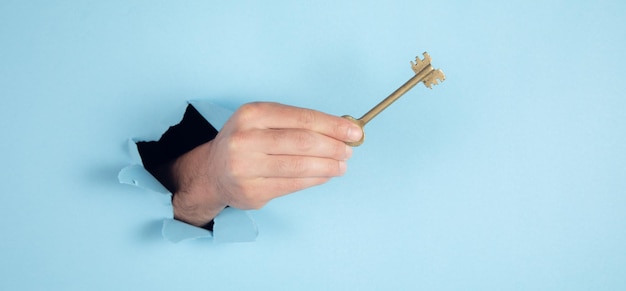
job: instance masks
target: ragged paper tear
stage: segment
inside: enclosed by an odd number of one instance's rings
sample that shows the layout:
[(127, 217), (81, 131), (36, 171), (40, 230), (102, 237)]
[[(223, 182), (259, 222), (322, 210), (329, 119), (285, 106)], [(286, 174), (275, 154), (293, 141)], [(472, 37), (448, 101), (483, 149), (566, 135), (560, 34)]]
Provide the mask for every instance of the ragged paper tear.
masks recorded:
[(141, 165), (132, 165), (124, 168), (119, 172), (118, 177), (119, 182), (125, 184), (133, 185), (144, 189), (149, 190), (160, 193), (166, 194), (170, 194), (170, 191), (168, 190), (151, 174)]
[[(213, 232), (170, 218), (164, 218), (162, 229), (162, 236), (169, 241), (176, 243), (185, 240), (203, 238), (213, 238), (214, 242), (226, 243), (254, 241), (258, 235), (258, 230), (256, 224), (248, 212), (230, 207), (223, 210), (214, 220)], [(124, 168), (119, 172), (118, 179), (120, 183), (136, 186), (151, 191), (168, 195), (173, 195), (156, 178), (145, 169), (141, 160), (138, 149), (136, 145), (136, 140), (131, 139), (129, 142), (129, 151), (131, 159), (131, 165)], [(220, 130), (233, 112), (210, 102), (193, 100), (188, 102), (215, 128)]]
[(175, 243), (185, 240), (193, 239), (206, 238), (212, 238), (213, 234), (209, 231), (205, 229), (193, 226), (177, 220), (171, 219), (166, 219), (163, 221), (162, 232), (162, 236), (168, 240)]

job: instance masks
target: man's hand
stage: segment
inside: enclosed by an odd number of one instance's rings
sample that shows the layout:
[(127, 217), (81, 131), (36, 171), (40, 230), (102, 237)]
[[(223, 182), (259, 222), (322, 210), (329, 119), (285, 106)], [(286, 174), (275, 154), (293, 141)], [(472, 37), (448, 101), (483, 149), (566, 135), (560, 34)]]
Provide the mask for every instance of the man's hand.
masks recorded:
[(177, 190), (173, 198), (174, 218), (198, 226), (204, 225), (210, 221), (227, 205), (240, 209), (259, 209), (272, 199), (310, 187), (322, 184), (345, 173), (347, 159), (352, 155), (352, 148), (344, 143), (359, 140), (363, 133), (359, 127), (346, 119), (311, 110), (274, 103), (251, 103), (242, 106), (232, 115), (214, 140), (197, 147), (176, 160), (172, 166), (172, 178)]

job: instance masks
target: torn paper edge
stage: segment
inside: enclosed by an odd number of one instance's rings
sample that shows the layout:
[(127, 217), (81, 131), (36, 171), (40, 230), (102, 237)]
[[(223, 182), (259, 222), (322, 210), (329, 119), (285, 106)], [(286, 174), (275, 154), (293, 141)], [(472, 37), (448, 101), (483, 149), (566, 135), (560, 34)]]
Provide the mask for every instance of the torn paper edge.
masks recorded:
[[(186, 240), (202, 238), (213, 238), (214, 242), (224, 243), (245, 242), (254, 241), (258, 235), (258, 229), (255, 222), (247, 211), (240, 210), (235, 208), (230, 207), (225, 209), (214, 218), (214, 230), (213, 232), (176, 220), (172, 218), (164, 219), (161, 231), (164, 238), (171, 242), (177, 243)], [(118, 175), (118, 181), (123, 184), (129, 184), (150, 191), (168, 195), (172, 195), (157, 179), (144, 168), (136, 143), (139, 140), (133, 139), (129, 139), (128, 144), (128, 149), (132, 164), (122, 169)], [(215, 128), (219, 131), (224, 125), (233, 112), (211, 102), (198, 100), (191, 100), (187, 102), (190, 104)]]

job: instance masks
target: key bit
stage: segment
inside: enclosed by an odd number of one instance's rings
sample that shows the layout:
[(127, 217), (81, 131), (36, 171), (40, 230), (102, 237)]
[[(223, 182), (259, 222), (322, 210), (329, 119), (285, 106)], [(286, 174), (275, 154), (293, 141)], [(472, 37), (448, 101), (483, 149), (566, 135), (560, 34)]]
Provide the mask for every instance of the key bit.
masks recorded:
[(431, 71), (424, 79), (423, 81), (424, 85), (430, 89), (432, 89), (432, 85), (437, 85), (445, 80), (445, 76), (443, 72), (439, 69)]
[(416, 56), (415, 63), (413, 61), (409, 62), (411, 63), (412, 70), (416, 73), (414, 74), (418, 74), (424, 69), (428, 66), (430, 66), (432, 60), (428, 53), (424, 51), (423, 56), (423, 60), (418, 57), (420, 56)]
[[(431, 64), (431, 58), (427, 52), (423, 52), (423, 59), (416, 57), (415, 62), (410, 61), (412, 69), (415, 73), (415, 75), (378, 104), (359, 119), (355, 119), (354, 117), (347, 115), (342, 116), (358, 125), (363, 131), (365, 125), (372, 119), (407, 92), (417, 84), (423, 82), (425, 86), (431, 89), (433, 85), (437, 85), (445, 80), (445, 74), (439, 69), (434, 69)], [(359, 146), (364, 142), (365, 134), (364, 132), (361, 140), (354, 142), (345, 143), (351, 146)]]

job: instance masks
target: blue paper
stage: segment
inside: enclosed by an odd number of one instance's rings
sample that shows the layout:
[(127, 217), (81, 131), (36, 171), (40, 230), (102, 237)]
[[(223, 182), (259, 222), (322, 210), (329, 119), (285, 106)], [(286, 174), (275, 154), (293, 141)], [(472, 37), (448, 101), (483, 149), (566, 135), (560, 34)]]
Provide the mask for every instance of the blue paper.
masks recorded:
[[(519, 0), (503, 1), (366, 1), (152, 1), (140, 0), (76, 1), (0, 0), (0, 214), (0, 290), (356, 290), (363, 291), (386, 290), (626, 290), (626, 28), (626, 0), (582, 1)], [(211, 233), (173, 220), (169, 195), (119, 183), (120, 168), (131, 167), (120, 179), (127, 183), (160, 188), (141, 170), (134, 139), (155, 140), (182, 117), (188, 100), (208, 100), (232, 109), (251, 101), (272, 101), (340, 115), (361, 116), (413, 75), (409, 62), (428, 50), (435, 66), (445, 71), (448, 80), (431, 90), (418, 85), (365, 126), (366, 142), (354, 150), (345, 175), (326, 184), (272, 200), (260, 210), (251, 212), (260, 233), (253, 243), (215, 243)], [(161, 235), (171, 227), (171, 243)]]

